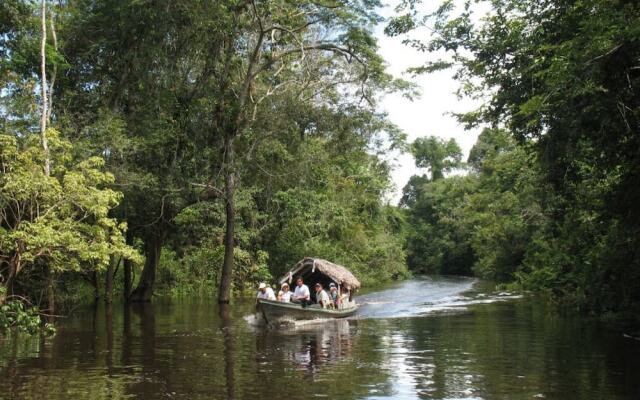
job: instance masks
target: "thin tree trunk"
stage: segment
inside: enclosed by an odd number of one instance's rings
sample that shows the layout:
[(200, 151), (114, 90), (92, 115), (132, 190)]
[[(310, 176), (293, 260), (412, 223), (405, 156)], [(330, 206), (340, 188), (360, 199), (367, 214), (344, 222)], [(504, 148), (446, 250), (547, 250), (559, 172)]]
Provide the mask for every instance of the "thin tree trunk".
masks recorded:
[[(48, 309), (47, 310), (48, 314), (54, 315), (56, 312), (55, 286), (55, 274), (51, 268), (47, 268), (47, 285), (46, 289)], [(49, 317), (52, 318), (54, 317)]]
[(163, 234), (154, 232), (147, 236), (145, 243), (145, 254), (146, 258), (142, 273), (137, 287), (131, 294), (130, 301), (137, 302), (149, 302), (152, 298), (156, 272), (160, 257), (163, 238)]
[[(49, 91), (49, 96), (46, 117), (47, 124), (49, 124), (51, 118), (53, 98), (53, 92), (56, 79), (57, 75), (57, 65), (54, 61), (53, 65), (53, 70), (51, 76)], [(51, 30), (54, 49), (57, 54), (58, 48), (57, 35), (56, 33), (54, 19), (54, 15), (55, 14), (51, 13), (50, 26)]]
[(91, 274), (91, 283), (94, 289), (94, 300), (96, 300), (100, 298), (100, 283), (99, 283), (97, 271), (93, 270)]
[[(245, 108), (250, 98), (251, 88), (256, 76), (256, 69), (261, 56), (262, 47), (265, 37), (265, 31), (261, 29), (248, 61), (248, 67), (238, 97), (237, 110), (230, 125), (222, 123), (225, 119), (222, 115), (223, 107), (219, 108), (217, 127), (224, 127), (224, 161), (225, 183), (226, 211), (225, 250), (218, 300), (219, 304), (226, 304), (230, 302), (232, 279), (234, 264), (234, 244), (235, 210), (234, 196), (235, 190), (234, 139), (242, 134), (247, 122)], [(233, 46), (227, 46), (227, 56), (231, 57), (234, 51)], [(222, 93), (226, 92), (225, 88), (228, 84), (228, 80), (223, 78)], [(231, 58), (227, 58), (226, 67), (230, 66)]]
[(50, 176), (50, 164), (48, 142), (46, 135), (48, 110), (47, 84), (46, 71), (46, 43), (47, 39), (46, 16), (46, 0), (41, 0), (41, 79), (41, 86), (42, 108), (40, 123), (41, 142), (45, 155), (45, 161), (44, 169), (46, 176)]
[(111, 304), (113, 301), (113, 297), (114, 275), (114, 269), (113, 260), (108, 264), (105, 276), (105, 297), (104, 299), (107, 304)]
[[(46, 176), (50, 177), (50, 158), (48, 144), (48, 140), (46, 136), (48, 112), (47, 82), (46, 73), (46, 44), (47, 38), (46, 15), (46, 0), (41, 0), (41, 55), (41, 87), (42, 107), (40, 125), (41, 142), (44, 152), (44, 171)], [(49, 314), (55, 314), (55, 275), (49, 267), (45, 265), (45, 272), (47, 279), (47, 292), (48, 310)]]
[(20, 260), (19, 252), (14, 258), (10, 260), (9, 265), (7, 278), (5, 282), (5, 289), (4, 293), (0, 297), (0, 305), (4, 304), (7, 296), (14, 294), (13, 289), (13, 283), (17, 274), (18, 268), (18, 264)]
[[(123, 273), (124, 281), (124, 291), (123, 293), (125, 302), (128, 302), (131, 294), (132, 286), (132, 272), (133, 264), (131, 260), (125, 258), (124, 263), (124, 269)], [(127, 229), (126, 238), (126, 244), (132, 247), (133, 243), (133, 235), (131, 231)]]
[(225, 150), (225, 163), (224, 167), (225, 173), (226, 218), (225, 243), (225, 249), (223, 266), (219, 290), (218, 303), (229, 303), (230, 300), (232, 277), (234, 262), (234, 239), (235, 217), (234, 190), (235, 192), (234, 170), (233, 163), (234, 159), (233, 136), (226, 133), (224, 146)]

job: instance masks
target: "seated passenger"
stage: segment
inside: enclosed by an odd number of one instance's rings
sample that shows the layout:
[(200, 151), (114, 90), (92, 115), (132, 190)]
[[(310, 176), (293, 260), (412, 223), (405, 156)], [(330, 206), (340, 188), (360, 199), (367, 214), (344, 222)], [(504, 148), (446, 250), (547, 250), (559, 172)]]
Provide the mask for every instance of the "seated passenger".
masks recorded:
[(296, 287), (291, 301), (295, 303), (300, 303), (305, 307), (310, 301), (310, 292), (308, 287), (304, 283), (302, 277), (298, 277), (296, 281)]
[(274, 292), (272, 288), (267, 286), (266, 283), (263, 282), (259, 284), (259, 290), (256, 297), (258, 299), (263, 299), (276, 301), (276, 297)]
[(339, 308), (340, 300), (340, 298), (337, 287), (334, 283), (330, 283), (329, 288), (330, 289), (329, 296), (332, 304), (332, 308)]
[(341, 288), (341, 293), (339, 297), (339, 308), (347, 307), (349, 303), (350, 295), (348, 290), (344, 287)]
[(316, 302), (323, 308), (328, 308), (331, 302), (329, 297), (327, 293), (323, 289), (322, 285), (320, 283), (316, 283), (315, 285), (316, 295)]
[(292, 294), (289, 289), (289, 286), (286, 282), (281, 285), (281, 290), (279, 291), (277, 299), (282, 302), (290, 302), (291, 300)]

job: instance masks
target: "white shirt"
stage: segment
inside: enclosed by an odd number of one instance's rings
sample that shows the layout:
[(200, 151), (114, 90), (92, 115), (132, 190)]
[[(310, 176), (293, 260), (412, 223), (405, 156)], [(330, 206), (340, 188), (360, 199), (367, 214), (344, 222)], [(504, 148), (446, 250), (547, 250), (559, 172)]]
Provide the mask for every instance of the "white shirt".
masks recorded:
[(267, 287), (264, 293), (263, 292), (259, 290), (257, 294), (257, 298), (259, 299), (276, 300), (276, 297), (272, 288), (268, 287)]
[(329, 305), (330, 301), (329, 297), (325, 290), (322, 290), (318, 293), (316, 293), (316, 297), (317, 301), (318, 304), (322, 302), (323, 309), (324, 308), (325, 308)]
[(299, 299), (307, 299), (307, 301), (310, 297), (310, 292), (308, 287), (304, 284), (300, 285), (302, 286), (296, 286), (294, 293), (294, 298)]
[(280, 297), (280, 301), (285, 302), (290, 302), (291, 300), (292, 292), (289, 291), (285, 292), (281, 290), (278, 295)]

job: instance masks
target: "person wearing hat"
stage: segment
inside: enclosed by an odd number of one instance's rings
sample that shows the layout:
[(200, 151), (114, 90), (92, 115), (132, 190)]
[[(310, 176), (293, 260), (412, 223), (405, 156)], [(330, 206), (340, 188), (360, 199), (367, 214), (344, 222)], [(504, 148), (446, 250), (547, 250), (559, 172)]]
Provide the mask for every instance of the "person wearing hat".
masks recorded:
[(259, 290), (257, 294), (257, 299), (263, 299), (276, 301), (276, 297), (274, 292), (272, 288), (268, 286), (265, 282), (261, 282), (259, 285)]
[(330, 289), (329, 296), (332, 304), (331, 304), (333, 308), (339, 308), (340, 298), (336, 284), (332, 282), (329, 286), (329, 291)]
[(321, 283), (316, 283), (315, 286), (317, 304), (318, 304), (323, 308), (328, 308), (331, 302), (329, 296), (323, 288)]
[(281, 286), (281, 290), (279, 291), (277, 299), (282, 302), (290, 302), (291, 300), (292, 293), (290, 290), (288, 283), (284, 282)]

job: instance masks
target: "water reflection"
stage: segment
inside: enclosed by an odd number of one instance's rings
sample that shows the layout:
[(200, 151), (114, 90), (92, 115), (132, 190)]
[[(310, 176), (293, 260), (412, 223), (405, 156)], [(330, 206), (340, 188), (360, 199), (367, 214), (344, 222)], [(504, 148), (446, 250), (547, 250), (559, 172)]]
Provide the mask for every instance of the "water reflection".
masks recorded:
[(232, 320), (230, 314), (230, 308), (229, 304), (221, 304), (219, 307), (219, 314), (221, 322), (221, 329), (224, 340), (224, 359), (227, 396), (228, 399), (235, 399), (235, 385), (234, 364), (235, 356)]
[(314, 321), (297, 324), (293, 323), (273, 329), (261, 329), (256, 341), (258, 354), (267, 359), (283, 357), (296, 371), (302, 371), (312, 376), (320, 372), (324, 366), (328, 366), (340, 362), (348, 362), (351, 358), (351, 351), (357, 338), (357, 322), (346, 320), (327, 320), (325, 321)]
[[(418, 282), (425, 294), (418, 300), (423, 304), (440, 304), (437, 296), (464, 298), (466, 310), (453, 313), (416, 315), (406, 318), (365, 318), (290, 325), (276, 329), (250, 326), (243, 318), (252, 311), (252, 302), (222, 308), (210, 301), (156, 301), (153, 305), (105, 306), (101, 301), (80, 316), (66, 319), (53, 339), (9, 336), (0, 340), (0, 399), (58, 399), (79, 398), (102, 399), (253, 399), (263, 397), (281, 397), (290, 400), (324, 397), (336, 399), (531, 399), (540, 396), (557, 399), (640, 399), (640, 342), (624, 338), (619, 330), (607, 325), (559, 316), (533, 300), (516, 300), (486, 304), (478, 301), (474, 305), (468, 293), (456, 293), (454, 287), (466, 286), (466, 282), (439, 280)], [(402, 298), (398, 313), (417, 300)], [(396, 295), (406, 296), (401, 285), (394, 288)], [(375, 293), (367, 297), (375, 303)], [(477, 300), (486, 300), (488, 296), (477, 296)]]

